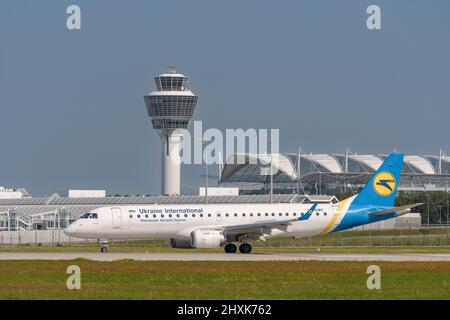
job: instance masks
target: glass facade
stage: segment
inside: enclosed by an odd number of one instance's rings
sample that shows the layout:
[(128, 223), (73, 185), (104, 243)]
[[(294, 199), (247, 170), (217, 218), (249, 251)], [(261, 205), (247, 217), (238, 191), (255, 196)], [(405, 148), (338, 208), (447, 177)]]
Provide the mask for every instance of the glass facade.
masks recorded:
[(176, 96), (178, 95), (169, 96), (155, 95), (145, 96), (145, 100), (148, 114), (152, 119), (153, 129), (165, 129), (188, 128), (196, 106), (198, 98), (197, 96)]
[(187, 86), (188, 79), (187, 77), (173, 76), (162, 76), (158, 77), (155, 77), (155, 81), (158, 91), (185, 91), (185, 90)]

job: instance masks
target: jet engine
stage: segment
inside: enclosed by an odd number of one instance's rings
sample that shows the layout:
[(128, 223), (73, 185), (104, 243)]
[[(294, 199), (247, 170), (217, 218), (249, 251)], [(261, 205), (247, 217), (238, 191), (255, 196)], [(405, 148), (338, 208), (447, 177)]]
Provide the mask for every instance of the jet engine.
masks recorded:
[(174, 239), (170, 239), (170, 246), (173, 248), (181, 248), (185, 249), (189, 248), (193, 248), (191, 244), (191, 241), (189, 240)]
[(216, 248), (218, 247), (225, 242), (225, 238), (223, 234), (221, 232), (212, 230), (208, 231), (209, 230), (200, 230), (196, 231), (191, 232), (191, 246), (195, 248)]

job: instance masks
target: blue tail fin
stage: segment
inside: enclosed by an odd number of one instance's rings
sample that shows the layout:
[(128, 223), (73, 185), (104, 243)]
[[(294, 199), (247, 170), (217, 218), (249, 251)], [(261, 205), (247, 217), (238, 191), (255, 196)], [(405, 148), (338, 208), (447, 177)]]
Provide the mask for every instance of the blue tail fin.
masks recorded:
[(364, 205), (383, 206), (390, 207), (394, 205), (396, 194), (396, 192), (402, 168), (404, 155), (400, 153), (391, 153), (386, 159), (374, 175), (369, 180), (365, 186), (353, 201), (353, 204), (358, 205)]

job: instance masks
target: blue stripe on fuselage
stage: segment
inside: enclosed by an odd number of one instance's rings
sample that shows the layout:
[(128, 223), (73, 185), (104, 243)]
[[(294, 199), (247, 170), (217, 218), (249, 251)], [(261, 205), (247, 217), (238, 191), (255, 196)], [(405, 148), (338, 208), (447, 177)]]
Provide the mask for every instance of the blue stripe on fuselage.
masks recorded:
[(380, 211), (392, 208), (393, 207), (386, 207), (357, 205), (351, 204), (345, 215), (337, 227), (332, 231), (335, 232), (340, 231), (363, 225), (380, 221), (392, 218), (396, 216), (395, 212), (379, 216), (369, 215), (369, 213)]

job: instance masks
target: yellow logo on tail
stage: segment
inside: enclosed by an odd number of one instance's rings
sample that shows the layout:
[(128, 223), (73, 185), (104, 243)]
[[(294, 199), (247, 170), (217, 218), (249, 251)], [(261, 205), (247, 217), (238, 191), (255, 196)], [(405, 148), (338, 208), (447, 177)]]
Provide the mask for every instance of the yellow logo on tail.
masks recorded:
[(382, 196), (390, 196), (395, 190), (396, 184), (396, 180), (394, 176), (389, 172), (383, 171), (385, 172), (381, 172), (374, 177), (373, 182), (373, 187), (377, 194), (381, 195)]

